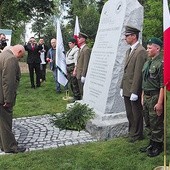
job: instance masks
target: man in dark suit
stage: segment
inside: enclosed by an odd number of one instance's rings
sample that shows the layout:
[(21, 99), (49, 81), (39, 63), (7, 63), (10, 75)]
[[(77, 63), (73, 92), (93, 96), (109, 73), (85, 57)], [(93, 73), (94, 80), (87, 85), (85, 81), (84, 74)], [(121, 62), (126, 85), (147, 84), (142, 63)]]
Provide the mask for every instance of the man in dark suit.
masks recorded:
[(78, 81), (79, 88), (81, 95), (82, 97), (83, 95), (83, 88), (85, 81), (87, 71), (90, 58), (91, 51), (89, 47), (87, 46), (86, 41), (86, 39), (89, 37), (84, 33), (80, 32), (79, 35), (78, 40), (78, 44), (80, 48), (79, 50), (77, 62), (76, 71), (76, 77)]
[(120, 93), (123, 98), (124, 96), (124, 100), (126, 111), (127, 117), (129, 124), (129, 132), (130, 142), (136, 142), (134, 141), (143, 139), (143, 118), (141, 101), (142, 85), (142, 69), (145, 62), (147, 58), (147, 53), (145, 49), (142, 45), (139, 44), (138, 39), (140, 30), (136, 28), (130, 26), (126, 26), (125, 29), (125, 39), (127, 43), (131, 46), (129, 50), (127, 50), (126, 55), (126, 59), (124, 67), (124, 71), (122, 80), (120, 88), (122, 88), (121, 89)]
[(34, 77), (34, 71), (35, 69), (36, 79), (36, 87), (40, 87), (40, 65), (41, 61), (40, 56), (40, 51), (42, 50), (42, 46), (40, 43), (39, 46), (36, 42), (35, 38), (33, 37), (31, 37), (27, 45), (24, 46), (26, 51), (28, 51), (27, 63), (28, 65), (30, 77), (31, 84), (31, 88), (35, 88)]

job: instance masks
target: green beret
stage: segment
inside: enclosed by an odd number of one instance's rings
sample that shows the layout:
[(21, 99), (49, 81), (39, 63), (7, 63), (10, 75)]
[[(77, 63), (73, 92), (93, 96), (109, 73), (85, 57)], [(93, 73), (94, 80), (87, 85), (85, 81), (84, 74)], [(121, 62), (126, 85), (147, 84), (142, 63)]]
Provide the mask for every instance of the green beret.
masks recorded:
[(127, 26), (129, 25), (125, 26), (125, 35), (136, 34), (137, 34), (141, 31), (139, 30), (138, 29), (131, 26)]
[(154, 37), (153, 37), (149, 39), (147, 43), (148, 44), (156, 44), (160, 46), (161, 48), (163, 44), (163, 43), (161, 39)]
[(76, 39), (75, 38), (71, 38), (67, 41), (69, 42), (76, 43)]
[(89, 37), (84, 33), (80, 32), (79, 33), (79, 37), (81, 38), (82, 37), (86, 39)]

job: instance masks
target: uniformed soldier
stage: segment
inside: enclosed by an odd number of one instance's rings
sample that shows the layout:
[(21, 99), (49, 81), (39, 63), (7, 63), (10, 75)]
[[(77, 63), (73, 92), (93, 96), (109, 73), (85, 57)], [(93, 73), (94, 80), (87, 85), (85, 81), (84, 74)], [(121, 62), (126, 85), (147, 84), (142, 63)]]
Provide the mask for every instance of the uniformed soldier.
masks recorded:
[(78, 53), (79, 49), (76, 44), (76, 39), (72, 38), (70, 38), (68, 42), (69, 48), (70, 48), (69, 50), (66, 54), (67, 75), (67, 78), (70, 84), (71, 89), (73, 93), (74, 99), (75, 100), (81, 100), (81, 96), (78, 84), (78, 81), (76, 77), (76, 69)]
[(129, 130), (128, 128), (129, 136), (129, 142), (135, 142), (143, 139), (143, 117), (141, 101), (142, 87), (142, 70), (143, 66), (147, 59), (147, 53), (145, 48), (139, 43), (138, 39), (140, 30), (131, 26), (126, 26), (125, 29), (125, 38), (126, 42), (130, 45), (130, 47), (126, 52), (126, 59), (123, 72), (123, 75), (120, 87), (121, 89), (120, 93), (124, 100), (126, 111), (126, 113), (129, 125)]
[(149, 58), (144, 65), (142, 70), (143, 74), (143, 78), (142, 87), (143, 91), (142, 96), (142, 103), (144, 111), (144, 114), (148, 114), (148, 120), (150, 125), (150, 129), (151, 133), (149, 145), (145, 147), (140, 149), (141, 152), (146, 152), (149, 157), (153, 157), (159, 155), (163, 150), (163, 120), (163, 103), (164, 95), (163, 74), (163, 66), (162, 57), (160, 53), (162, 45), (162, 41), (159, 39), (154, 37), (150, 39), (149, 40), (147, 44), (147, 50)]
[(79, 88), (81, 96), (82, 98), (83, 96), (83, 87), (85, 82), (88, 66), (90, 58), (91, 50), (86, 43), (86, 39), (89, 37), (84, 33), (80, 32), (78, 38), (78, 44), (80, 48), (78, 55), (76, 70), (76, 77), (78, 81)]

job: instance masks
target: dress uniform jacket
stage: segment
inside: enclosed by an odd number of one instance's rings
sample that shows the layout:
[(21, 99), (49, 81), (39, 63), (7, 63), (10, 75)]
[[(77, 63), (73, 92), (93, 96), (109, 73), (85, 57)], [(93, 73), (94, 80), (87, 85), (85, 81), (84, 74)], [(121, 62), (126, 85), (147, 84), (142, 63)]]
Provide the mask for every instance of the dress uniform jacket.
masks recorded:
[(137, 45), (129, 55), (129, 49), (126, 53), (126, 59), (124, 68), (124, 72), (120, 88), (123, 89), (123, 95), (129, 97), (133, 93), (138, 95), (141, 94), (142, 88), (142, 69), (145, 62), (147, 58), (147, 53), (145, 49), (142, 45), (138, 44)]
[(86, 77), (87, 69), (88, 69), (88, 65), (90, 57), (90, 55), (91, 51), (87, 45), (86, 45), (81, 49), (79, 51), (77, 63), (77, 79), (81, 79), (82, 75), (84, 77)]

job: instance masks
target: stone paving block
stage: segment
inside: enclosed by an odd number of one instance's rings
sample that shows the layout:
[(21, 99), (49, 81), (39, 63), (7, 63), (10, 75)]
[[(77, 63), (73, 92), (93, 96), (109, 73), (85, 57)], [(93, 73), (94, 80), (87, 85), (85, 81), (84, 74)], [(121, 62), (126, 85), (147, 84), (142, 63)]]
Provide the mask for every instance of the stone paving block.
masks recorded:
[[(49, 120), (53, 118), (52, 117), (48, 115), (44, 115), (42, 116), (36, 116), (30, 117), (18, 118), (13, 120), (13, 131), (17, 140), (18, 140), (19, 144), (19, 145), (24, 146), (30, 150), (31, 151), (42, 149), (56, 148), (59, 147), (71, 145), (82, 144), (88, 142), (95, 142), (98, 140), (92, 136), (87, 132), (83, 130), (83, 131), (62, 130), (61, 130), (53, 125)], [(127, 128), (122, 127), (122, 131), (120, 132), (117, 128), (115, 132), (115, 136), (120, 134), (118, 133), (123, 133)]]

